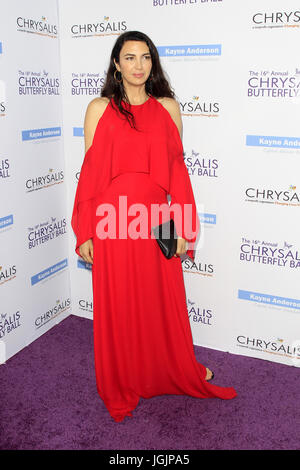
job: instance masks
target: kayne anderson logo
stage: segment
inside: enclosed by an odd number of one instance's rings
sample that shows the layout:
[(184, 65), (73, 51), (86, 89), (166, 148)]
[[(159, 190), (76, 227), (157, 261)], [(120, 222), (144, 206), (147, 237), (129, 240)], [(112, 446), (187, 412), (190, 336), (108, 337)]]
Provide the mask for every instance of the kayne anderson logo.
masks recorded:
[(43, 128), (39, 129), (23, 130), (22, 133), (22, 141), (34, 141), (47, 138), (60, 137), (61, 135), (61, 127), (53, 127), (51, 128)]
[(37, 72), (29, 71), (24, 71), (18, 70), (18, 83), (19, 87), (18, 89), (19, 95), (38, 95), (36, 96), (45, 95), (59, 95), (59, 89), (60, 85), (59, 78), (55, 76), (51, 76), (51, 74), (45, 70)]
[(9, 227), (10, 229), (14, 222), (13, 218), (13, 214), (11, 214), (4, 217), (0, 218), (0, 233), (2, 232)]
[(203, 225), (211, 226), (216, 225), (216, 214), (202, 213), (198, 213), (200, 222)]
[(34, 191), (48, 188), (54, 185), (63, 183), (64, 181), (64, 173), (61, 169), (56, 171), (53, 169), (49, 169), (48, 173), (45, 174), (32, 177), (26, 180), (25, 185), (27, 194), (28, 193)]
[(300, 268), (300, 252), (290, 243), (286, 241), (280, 244), (277, 242), (268, 242), (270, 241), (256, 239), (252, 240), (242, 237), (240, 248), (240, 256), (239, 254), (240, 261), (252, 262), (262, 264), (290, 268)]
[(77, 268), (78, 268), (90, 271), (92, 270), (92, 264), (87, 262), (86, 262), (78, 257), (77, 264)]
[(105, 70), (103, 74), (97, 73), (77, 73), (73, 72), (70, 85), (71, 95), (76, 95), (80, 96), (85, 95), (93, 96), (94, 95), (99, 96), (105, 81), (106, 75)]
[(300, 13), (299, 9), (294, 11), (287, 11), (265, 12), (257, 12), (252, 15), (252, 29), (277, 28), (296, 28), (300, 26)]
[(192, 323), (208, 325), (211, 326), (213, 323), (213, 313), (211, 309), (202, 308), (194, 302), (189, 299), (188, 299), (187, 303), (188, 313), (189, 318)]
[(46, 17), (42, 16), (40, 19), (36, 19), (20, 17), (17, 17), (16, 21), (17, 27), (17, 31), (25, 33), (30, 33), (44, 36), (53, 38), (57, 38), (58, 33), (58, 29), (56, 24), (51, 24)]
[(160, 46), (156, 46), (160, 57), (176, 58), (181, 57), (186, 57), (184, 58), (193, 57), (205, 58), (210, 57), (221, 57), (221, 44), (205, 44), (201, 45), (182, 45)]
[(267, 306), (278, 308), (283, 308), (284, 310), (293, 311), (299, 313), (300, 311), (300, 300), (298, 299), (287, 298), (274, 295), (254, 292), (250, 291), (242, 290), (238, 290), (238, 299), (244, 300)]
[(300, 194), (295, 190), (297, 189), (295, 185), (289, 185), (288, 189), (260, 188), (256, 188), (250, 187), (245, 189), (245, 201), (258, 203), (271, 204), (281, 206), (289, 206), (300, 207)]
[(82, 127), (73, 127), (73, 137), (84, 137), (84, 128)]
[(212, 158), (201, 156), (199, 152), (197, 152), (193, 149), (188, 153), (184, 151), (184, 160), (190, 176), (215, 178), (218, 177), (219, 162), (216, 158)]
[(36, 274), (31, 277), (31, 284), (32, 286), (60, 272), (65, 269), (68, 265), (68, 260), (67, 258), (51, 266)]
[(297, 360), (298, 361), (294, 364), (298, 366), (300, 365), (299, 358), (300, 360), (300, 345), (298, 340), (291, 344), (280, 338), (274, 338), (266, 340), (266, 339), (250, 337), (245, 335), (239, 335), (236, 339), (236, 346), (246, 348), (252, 350), (258, 351), (262, 353), (266, 353), (289, 358)]
[(71, 298), (67, 298), (63, 300), (58, 299), (48, 310), (37, 317), (34, 321), (35, 326), (37, 330), (56, 318), (64, 312), (70, 309), (71, 303)]
[(298, 98), (300, 89), (300, 70), (296, 67), (295, 72), (290, 73), (288, 70), (281, 71), (275, 70), (261, 70), (257, 71), (253, 70), (249, 70), (248, 87), (248, 97), (282, 98)]
[(272, 148), (291, 149), (295, 149), (300, 150), (300, 137), (286, 137), (274, 136), (252, 135), (246, 135), (246, 145), (248, 146), (265, 147)]
[(71, 25), (71, 34), (73, 38), (94, 37), (100, 36), (119, 35), (127, 30), (126, 20), (115, 20), (107, 16), (104, 16), (103, 20), (99, 22), (93, 21), (92, 23), (76, 24)]
[(186, 101), (180, 101), (180, 105), (181, 111), (182, 116), (194, 116), (215, 117), (219, 117), (220, 107), (219, 102), (209, 101), (200, 101), (198, 96), (192, 96), (192, 100)]

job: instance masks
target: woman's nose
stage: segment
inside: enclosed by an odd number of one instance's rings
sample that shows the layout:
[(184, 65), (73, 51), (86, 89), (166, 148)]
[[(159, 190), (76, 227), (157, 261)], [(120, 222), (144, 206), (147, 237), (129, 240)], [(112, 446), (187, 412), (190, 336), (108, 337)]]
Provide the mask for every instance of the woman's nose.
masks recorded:
[(138, 59), (137, 58), (136, 64), (135, 64), (137, 69), (141, 69), (142, 67), (142, 61)]

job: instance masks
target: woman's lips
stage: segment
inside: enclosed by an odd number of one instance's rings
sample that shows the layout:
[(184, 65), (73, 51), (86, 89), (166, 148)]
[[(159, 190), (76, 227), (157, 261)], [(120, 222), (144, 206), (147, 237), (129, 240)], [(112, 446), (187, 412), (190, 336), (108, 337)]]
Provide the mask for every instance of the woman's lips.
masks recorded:
[(145, 74), (142, 73), (140, 74), (134, 74), (132, 75), (138, 78), (144, 77), (142, 76)]

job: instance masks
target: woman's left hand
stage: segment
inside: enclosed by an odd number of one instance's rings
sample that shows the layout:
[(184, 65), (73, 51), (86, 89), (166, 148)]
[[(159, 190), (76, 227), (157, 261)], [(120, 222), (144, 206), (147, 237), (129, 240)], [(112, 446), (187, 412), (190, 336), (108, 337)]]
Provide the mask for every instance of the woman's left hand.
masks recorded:
[(179, 237), (177, 239), (177, 247), (176, 254), (173, 255), (176, 257), (186, 253), (188, 245), (188, 243), (186, 239)]

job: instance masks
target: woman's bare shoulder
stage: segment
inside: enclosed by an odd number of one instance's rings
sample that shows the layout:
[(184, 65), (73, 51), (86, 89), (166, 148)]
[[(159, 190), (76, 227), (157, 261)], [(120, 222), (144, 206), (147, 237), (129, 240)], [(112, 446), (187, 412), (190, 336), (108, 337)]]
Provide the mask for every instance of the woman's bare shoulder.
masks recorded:
[(95, 115), (97, 117), (101, 117), (101, 116), (109, 103), (109, 98), (105, 97), (97, 97), (92, 100), (89, 103), (87, 107), (87, 114)]
[(110, 100), (105, 97), (98, 97), (90, 101), (87, 107), (85, 115), (84, 124), (85, 147), (87, 151), (90, 146), (91, 146), (96, 128), (98, 123), (104, 112)]
[(176, 99), (168, 97), (161, 97), (156, 99), (171, 113), (175, 113), (175, 114), (179, 111), (180, 113), (180, 107), (178, 102)]
[(178, 129), (180, 136), (182, 135), (182, 124), (180, 107), (179, 103), (176, 99), (167, 97), (160, 97), (162, 98), (157, 98), (157, 99), (161, 104), (169, 113), (171, 117), (175, 123)]

